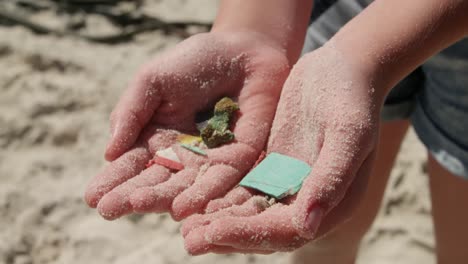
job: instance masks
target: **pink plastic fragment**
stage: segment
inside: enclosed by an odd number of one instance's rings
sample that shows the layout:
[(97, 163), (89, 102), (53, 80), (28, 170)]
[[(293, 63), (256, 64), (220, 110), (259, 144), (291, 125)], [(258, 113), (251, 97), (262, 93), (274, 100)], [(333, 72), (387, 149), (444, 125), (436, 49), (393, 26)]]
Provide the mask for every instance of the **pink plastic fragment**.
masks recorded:
[(181, 163), (168, 159), (158, 156), (156, 156), (146, 164), (146, 168), (147, 168), (155, 164), (160, 165), (172, 170), (179, 171), (184, 169), (183, 163), (182, 165)]

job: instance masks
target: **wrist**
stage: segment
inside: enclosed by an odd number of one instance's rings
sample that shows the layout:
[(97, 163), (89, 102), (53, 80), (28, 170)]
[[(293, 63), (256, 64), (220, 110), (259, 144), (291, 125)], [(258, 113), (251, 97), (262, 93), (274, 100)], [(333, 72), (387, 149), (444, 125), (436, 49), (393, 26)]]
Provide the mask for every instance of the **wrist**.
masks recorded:
[(289, 61), (291, 66), (296, 62), (300, 55), (302, 48), (312, 6), (312, 1), (308, 0), (291, 0), (285, 1), (257, 0), (253, 1), (233, 0), (222, 1), (212, 30), (214, 32), (245, 32), (256, 33), (271, 42), (271, 46), (277, 47), (285, 53)]
[(289, 53), (288, 54), (288, 49), (284, 48), (280, 40), (268, 34), (250, 29), (235, 28), (223, 27), (216, 27), (211, 30), (210, 34), (220, 36), (224, 39), (230, 40), (237, 45), (244, 48), (246, 50), (250, 50), (254, 53), (258, 53), (262, 51), (266, 47), (273, 49), (278, 54), (282, 54), (283, 57), (286, 58), (289, 65), (291, 67), (296, 63), (297, 59)]
[(375, 1), (349, 22), (330, 40), (354, 66), (369, 76), (374, 84), (375, 90), (383, 97), (402, 79), (432, 55), (465, 36), (468, 23), (468, 18), (465, 14), (468, 10), (468, 1), (453, 1), (419, 0), (410, 1), (397, 0), (393, 1)]
[(354, 92), (364, 97), (371, 97), (369, 98), (377, 107), (383, 104), (386, 96), (393, 86), (389, 79), (385, 73), (383, 65), (378, 61), (369, 56), (365, 56), (363, 52), (356, 51), (357, 49), (343, 43), (338, 40), (332, 39), (320, 49), (324, 58), (335, 61), (336, 73), (340, 75), (340, 78), (346, 79), (353, 83), (359, 85), (353, 85)]

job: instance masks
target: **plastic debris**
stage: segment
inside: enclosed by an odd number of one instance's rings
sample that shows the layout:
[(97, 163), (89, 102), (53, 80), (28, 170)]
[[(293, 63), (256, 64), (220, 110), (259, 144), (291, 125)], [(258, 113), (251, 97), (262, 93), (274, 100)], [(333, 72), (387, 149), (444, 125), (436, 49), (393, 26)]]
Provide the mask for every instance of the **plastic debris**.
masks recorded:
[(150, 167), (155, 164), (158, 165), (163, 166), (169, 169), (177, 171), (183, 170), (184, 168), (183, 164), (180, 163), (163, 157), (157, 156), (156, 156), (146, 164), (147, 169), (149, 167)]
[(281, 199), (289, 195), (293, 195), (299, 191), (302, 185), (303, 180), (309, 175), (312, 169), (308, 164), (300, 160), (277, 153), (271, 153), (251, 171), (246, 175), (240, 183), (241, 186), (252, 188), (262, 192), (277, 199)]
[(207, 156), (206, 152), (202, 149), (196, 146), (185, 144), (181, 143), (180, 145), (185, 148), (195, 153), (205, 156)]
[(177, 137), (178, 142), (182, 144), (193, 145), (198, 144), (202, 142), (202, 138), (198, 136), (195, 136), (186, 134), (182, 134)]
[(214, 116), (210, 119), (209, 119), (207, 124), (201, 131), (201, 137), (203, 141), (208, 148), (214, 148), (220, 145), (227, 143), (231, 141), (235, 138), (234, 134), (229, 130), (230, 121), (232, 117), (233, 113), (239, 110), (238, 104), (228, 97), (224, 97), (215, 105)]
[(157, 156), (161, 157), (177, 162), (181, 162), (177, 155), (172, 148), (172, 147), (169, 148), (157, 151), (156, 154)]

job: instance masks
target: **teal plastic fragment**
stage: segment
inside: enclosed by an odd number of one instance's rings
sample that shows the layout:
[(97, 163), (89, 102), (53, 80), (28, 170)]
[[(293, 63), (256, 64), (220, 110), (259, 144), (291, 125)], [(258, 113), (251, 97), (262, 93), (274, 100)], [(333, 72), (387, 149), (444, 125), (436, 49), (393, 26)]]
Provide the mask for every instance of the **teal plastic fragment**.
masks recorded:
[(180, 143), (181, 146), (195, 153), (206, 156), (207, 155), (206, 152), (205, 152), (200, 148), (195, 146), (187, 145), (189, 144)]
[(301, 187), (304, 180), (310, 173), (312, 169), (308, 164), (300, 160), (284, 155), (277, 153), (270, 153), (267, 157), (245, 176), (240, 183), (241, 186), (252, 188), (262, 192), (277, 199), (280, 199), (286, 196), (296, 194)]

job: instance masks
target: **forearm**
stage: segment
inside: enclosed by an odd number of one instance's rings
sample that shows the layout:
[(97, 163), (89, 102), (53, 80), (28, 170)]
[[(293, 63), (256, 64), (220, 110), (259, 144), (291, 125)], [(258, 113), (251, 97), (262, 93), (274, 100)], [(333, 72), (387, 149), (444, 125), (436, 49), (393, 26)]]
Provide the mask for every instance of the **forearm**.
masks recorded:
[(255, 0), (251, 1), (241, 0), (222, 0), (213, 28), (213, 31), (252, 32), (261, 34), (271, 40), (273, 44), (284, 50), (291, 64), (295, 63), (299, 56), (303, 45), (304, 38), (313, 4), (313, 0)]
[(468, 32), (468, 1), (464, 0), (382, 0), (377, 0), (338, 32), (331, 43), (353, 62), (356, 67), (360, 67), (372, 77), (378, 93), (382, 99), (388, 91), (393, 86), (429, 57), (465, 36)]

